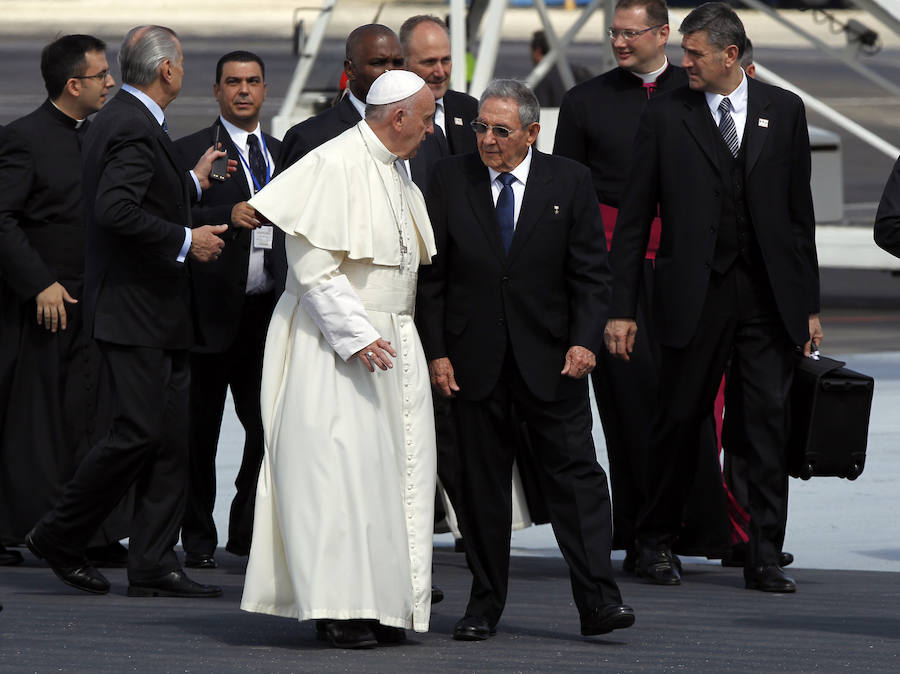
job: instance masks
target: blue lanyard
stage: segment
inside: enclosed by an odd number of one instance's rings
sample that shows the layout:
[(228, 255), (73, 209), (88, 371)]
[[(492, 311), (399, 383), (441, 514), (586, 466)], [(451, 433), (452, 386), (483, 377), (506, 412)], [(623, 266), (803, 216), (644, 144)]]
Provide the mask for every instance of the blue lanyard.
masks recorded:
[[(259, 192), (262, 188), (253, 173), (247, 161), (244, 157), (242, 152), (238, 151), (238, 155), (247, 171), (247, 173), (251, 178), (254, 188), (254, 193)], [(269, 159), (264, 134), (260, 134), (262, 139), (261, 148), (266, 164), (266, 172), (265, 185), (269, 182), (271, 178)]]

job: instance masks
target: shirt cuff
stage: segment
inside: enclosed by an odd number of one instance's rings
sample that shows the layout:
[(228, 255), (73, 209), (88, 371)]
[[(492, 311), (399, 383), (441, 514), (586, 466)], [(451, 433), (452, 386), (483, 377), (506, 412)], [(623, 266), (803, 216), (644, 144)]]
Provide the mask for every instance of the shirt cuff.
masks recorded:
[(333, 278), (313, 288), (301, 297), (301, 304), (314, 321), (326, 340), (342, 360), (346, 361), (357, 352), (381, 337), (373, 326), (363, 305), (350, 284), (346, 276), (342, 275)]
[(176, 261), (180, 263), (184, 262), (190, 249), (192, 241), (192, 233), (191, 228), (185, 227), (185, 239), (182, 247)]
[(195, 170), (190, 170), (189, 173), (194, 183), (195, 188), (198, 202), (202, 196), (202, 190), (198, 179), (194, 171)]

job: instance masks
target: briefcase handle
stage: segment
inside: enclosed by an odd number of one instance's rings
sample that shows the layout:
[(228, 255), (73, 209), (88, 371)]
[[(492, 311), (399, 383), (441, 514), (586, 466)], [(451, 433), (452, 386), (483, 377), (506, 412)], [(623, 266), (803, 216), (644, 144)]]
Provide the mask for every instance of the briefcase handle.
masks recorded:
[(815, 340), (811, 340), (810, 354), (809, 357), (814, 360), (820, 360), (820, 352), (818, 342), (817, 344)]

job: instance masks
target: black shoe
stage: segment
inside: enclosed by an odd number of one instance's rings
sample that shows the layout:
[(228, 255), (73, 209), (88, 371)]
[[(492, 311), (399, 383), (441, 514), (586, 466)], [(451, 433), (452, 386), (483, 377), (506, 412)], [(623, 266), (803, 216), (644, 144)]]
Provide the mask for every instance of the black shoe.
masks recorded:
[(444, 600), (444, 593), (437, 585), (432, 585), (431, 600), (432, 605), (439, 603)]
[(188, 553), (185, 553), (185, 558), (184, 565), (189, 568), (204, 569), (213, 569), (217, 568), (217, 563), (213, 555), (205, 554), (196, 555)]
[[(721, 565), (724, 567), (743, 568), (746, 563), (746, 559), (747, 543), (738, 543), (730, 547), (728, 555), (721, 560)], [(781, 552), (779, 555), (779, 561), (778, 565), (782, 568), (786, 567), (794, 562), (794, 556), (788, 552)]]
[(485, 640), (496, 634), (496, 630), (492, 628), (486, 619), (481, 617), (467, 615), (458, 621), (454, 628), (452, 636), (453, 640), (474, 641), (480, 641)]
[(67, 555), (60, 555), (35, 543), (34, 529), (25, 536), (26, 547), (38, 558), (45, 560), (50, 568), (61, 581), (74, 588), (93, 594), (105, 594), (109, 592), (110, 585), (107, 579), (84, 558), (71, 557)]
[(350, 649), (369, 648), (377, 645), (378, 641), (371, 627), (370, 621), (362, 620), (316, 620), (316, 638), (329, 642), (333, 647)]
[(23, 557), (21, 553), (17, 551), (8, 549), (1, 545), (0, 546), (0, 566), (14, 566), (23, 563)]
[(773, 564), (766, 566), (758, 566), (744, 569), (745, 588), (768, 592), (791, 593), (796, 591), (796, 585), (793, 579), (787, 576), (779, 566)]
[(631, 574), (635, 574), (638, 555), (637, 551), (634, 549), (628, 549), (622, 564), (622, 571)]
[(231, 541), (228, 541), (225, 546), (225, 550), (230, 553), (237, 556), (248, 556), (250, 551), (249, 545), (238, 544)]
[(645, 548), (640, 553), (635, 569), (635, 574), (653, 584), (666, 585), (681, 585), (680, 571), (680, 563), (668, 547), (660, 547), (654, 550)]
[(127, 595), (133, 597), (149, 597), (204, 598), (214, 598), (222, 595), (222, 589), (218, 586), (198, 584), (190, 579), (180, 570), (174, 570), (155, 580), (130, 583), (127, 590)]
[(632, 608), (623, 604), (610, 604), (600, 608), (594, 609), (587, 615), (581, 618), (581, 635), (586, 636), (591, 636), (605, 634), (617, 629), (624, 629), (633, 625), (635, 621), (635, 616)]
[(93, 547), (85, 549), (85, 555), (92, 565), (98, 568), (126, 568), (128, 560), (128, 550), (118, 540), (105, 546)]
[(383, 625), (375, 621), (370, 621), (370, 627), (378, 643), (385, 644), (401, 643), (406, 641), (406, 633), (403, 629), (395, 627)]

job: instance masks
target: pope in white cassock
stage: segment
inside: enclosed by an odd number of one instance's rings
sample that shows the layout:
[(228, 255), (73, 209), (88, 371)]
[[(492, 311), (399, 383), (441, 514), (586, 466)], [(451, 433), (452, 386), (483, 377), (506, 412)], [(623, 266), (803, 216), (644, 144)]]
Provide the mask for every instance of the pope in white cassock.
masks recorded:
[(402, 628), (427, 631), (430, 613), (433, 507), (436, 470), (434, 424), (427, 366), (413, 319), (418, 265), (429, 263), (436, 250), (423, 197), (398, 160), (412, 156), (432, 126), (435, 100), (422, 79), (408, 71), (388, 71), (375, 80), (367, 97), (366, 119), (313, 151), (276, 178), (249, 202), (260, 214), (285, 231), (289, 270), (286, 289), (272, 315), (265, 351), (261, 402), (267, 449), (258, 483), (253, 538), (241, 606), (243, 610), (317, 621), (318, 634), (338, 647), (363, 647), (406, 638)]

